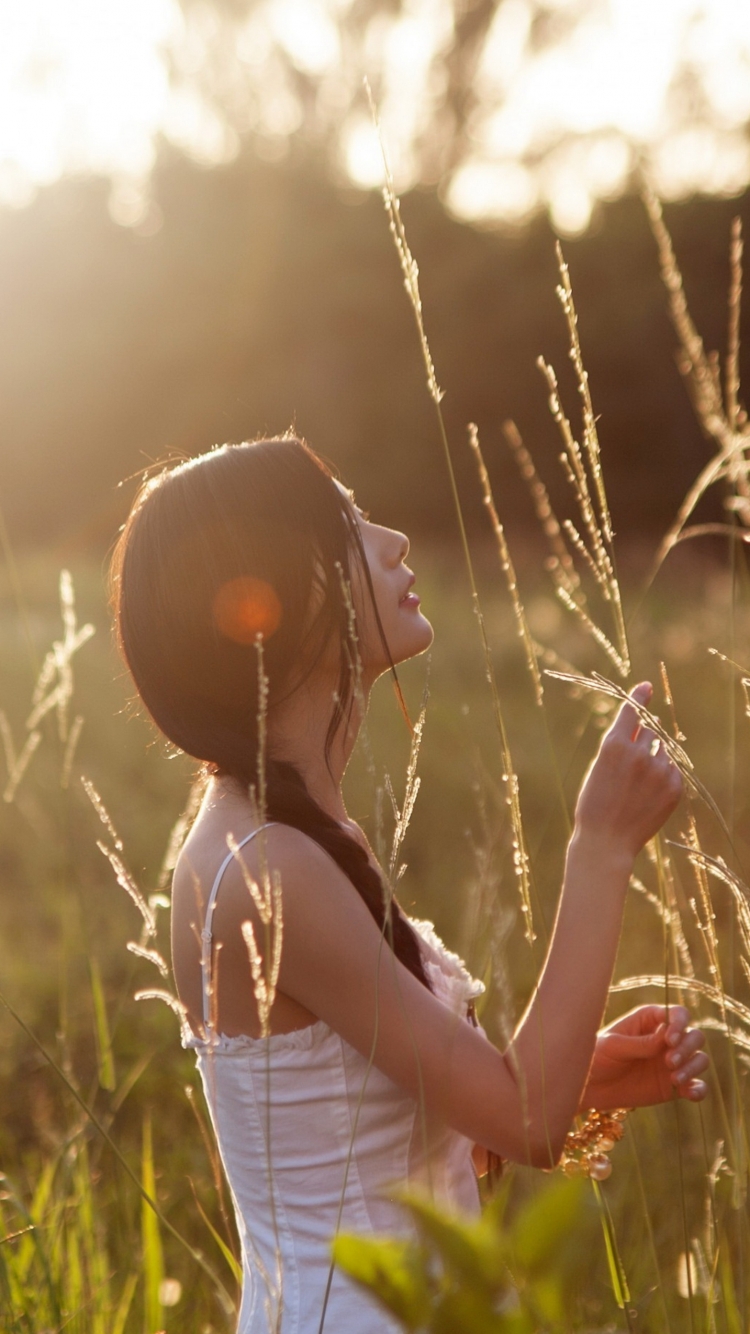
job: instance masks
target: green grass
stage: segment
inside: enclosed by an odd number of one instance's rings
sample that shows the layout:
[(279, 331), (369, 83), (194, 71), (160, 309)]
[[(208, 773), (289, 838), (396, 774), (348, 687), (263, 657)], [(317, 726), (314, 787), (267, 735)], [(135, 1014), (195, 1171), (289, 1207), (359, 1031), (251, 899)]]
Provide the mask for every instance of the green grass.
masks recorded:
[[(654, 708), (670, 729), (675, 721), (659, 680), (666, 662), (676, 717), (705, 800), (687, 800), (639, 863), (627, 907), (615, 978), (652, 975), (653, 986), (614, 990), (611, 1015), (642, 999), (684, 996), (709, 1028), (711, 1098), (701, 1107), (676, 1103), (635, 1113), (603, 1188), (582, 1191), (573, 1226), (560, 1228), (541, 1268), (533, 1260), (545, 1220), (574, 1196), (541, 1174), (515, 1167), (504, 1186), (502, 1228), (526, 1240), (509, 1262), (506, 1234), (491, 1235), (499, 1207), (474, 1231), (431, 1215), (421, 1220), (443, 1260), (452, 1254), (456, 1270), (430, 1295), (436, 1273), (402, 1248), (354, 1250), (354, 1262), (387, 1278), (399, 1302), (433, 1303), (431, 1329), (454, 1329), (456, 1310), (474, 1311), (466, 1331), (510, 1328), (492, 1305), (509, 1297), (506, 1267), (517, 1262), (518, 1330), (548, 1328), (737, 1334), (750, 1326), (750, 1231), (747, 1210), (749, 1144), (744, 1110), (750, 1042), (749, 771), (750, 579), (737, 524), (750, 528), (749, 428), (737, 405), (739, 236), (733, 237), (729, 348), (724, 391), (690, 321), (668, 238), (654, 200), (648, 204), (697, 411), (716, 452), (714, 479), (728, 484), (734, 518), (710, 559), (672, 530), (668, 558), (653, 580), (617, 579), (596, 431), (564, 263), (561, 292), (583, 411), (580, 452), (560, 404), (551, 367), (544, 371), (568, 456), (578, 527), (566, 537), (579, 553), (587, 600), (562, 559), (545, 583), (537, 550), (517, 562), (527, 623), (544, 666), (655, 682)], [(167, 915), (159, 898), (164, 849), (187, 794), (194, 766), (169, 752), (127, 705), (129, 689), (109, 643), (100, 569), (73, 570), (81, 615), (99, 631), (74, 657), (76, 688), (60, 724), (52, 711), (15, 798), (0, 809), (0, 845), (7, 891), (0, 902), (4, 1010), (0, 1015), (0, 1169), (7, 1171), (0, 1226), (0, 1299), (6, 1328), (23, 1334), (54, 1330), (139, 1332), (229, 1330), (237, 1276), (233, 1234), (191, 1059), (179, 1048), (176, 1018), (165, 1005), (134, 1003), (134, 991), (163, 984), (151, 965), (125, 949), (143, 931), (135, 900), (142, 893), (157, 917), (149, 947), (166, 951)], [(481, 1020), (499, 1041), (523, 1011), (537, 975), (555, 906), (575, 795), (614, 706), (603, 694), (545, 676), (543, 709), (537, 702), (505, 577), (491, 550), (470, 551), (413, 551), (424, 606), (436, 627), (419, 798), (403, 851), (402, 902), (427, 918), (489, 984)], [(20, 753), (33, 683), (51, 639), (60, 637), (55, 562), (40, 555), (0, 581), (0, 702)], [(376, 688), (366, 731), (346, 779), (349, 808), (379, 847), (388, 841), (387, 774), (400, 796), (411, 740), (386, 682)], [(386, 197), (447, 463), (451, 457), (422, 317), (416, 273), (392, 194)], [(79, 779), (91, 780), (118, 830), (107, 831), (138, 887), (127, 896), (96, 844), (103, 827)], [(536, 943), (529, 945), (513, 853), (528, 848)], [(415, 717), (425, 690), (425, 660), (404, 666), (402, 684)], [(86, 718), (67, 786), (61, 783), (72, 720)], [(677, 847), (688, 840), (714, 860), (715, 878)], [(482, 1256), (494, 1267), (482, 1290), (470, 1278)], [(505, 798), (517, 774), (523, 822)], [(728, 1019), (734, 1042), (716, 1028)]]
[[(74, 659), (76, 685), (71, 710), (86, 716), (68, 791), (60, 789), (61, 746), (51, 719), (14, 802), (0, 807), (5, 892), (0, 902), (1, 990), (108, 1132), (128, 1166), (171, 1223), (235, 1292), (233, 1272), (211, 1229), (231, 1248), (217, 1197), (214, 1171), (185, 1086), (200, 1105), (193, 1059), (180, 1048), (176, 1018), (162, 1004), (132, 1000), (138, 987), (162, 985), (152, 966), (133, 957), (124, 947), (140, 933), (139, 915), (95, 845), (103, 830), (78, 780), (83, 772), (95, 783), (122, 838), (127, 863), (145, 894), (156, 889), (165, 845), (188, 788), (193, 765), (168, 753), (146, 722), (126, 707), (129, 690), (111, 650), (99, 569), (74, 570), (80, 620), (91, 619), (98, 632)], [(137, 1331), (232, 1328), (209, 1277), (144, 1204), (122, 1163), (18, 1023), (0, 1012), (0, 1170), (7, 1172), (0, 1251), (0, 1307), (8, 1330)], [(490, 980), (489, 928), (499, 939), (483, 1022), (497, 1038), (522, 1010), (539, 961), (526, 944), (510, 857), (496, 736), (461, 567), (450, 553), (412, 552), (425, 610), (436, 622), (427, 722), (420, 762), (422, 786), (403, 854), (407, 867), (400, 894), (412, 912), (433, 918), (443, 937)], [(709, 646), (750, 663), (750, 617), (739, 607), (728, 635), (729, 575), (718, 565), (696, 563), (686, 551), (676, 553), (630, 626), (637, 674), (658, 678), (658, 661), (666, 658), (680, 722), (700, 776), (725, 811), (733, 803), (737, 856), (745, 862), (748, 729), (739, 686)], [(504, 585), (488, 551), (476, 554), (488, 632), (520, 788), (540, 919), (552, 917), (567, 832), (549, 747), (551, 739), (570, 808), (604, 719), (560, 682), (546, 683), (549, 735), (535, 703)], [(664, 1329), (664, 1302), (674, 1330), (687, 1327), (686, 1302), (677, 1289), (678, 1260), (684, 1249), (674, 1110), (669, 1106), (635, 1115), (605, 1191), (640, 1328)], [(740, 1054), (733, 1079), (724, 1037), (710, 1035), (723, 1100), (714, 1093), (704, 1109), (679, 1109), (687, 1228), (709, 1254), (707, 1196), (713, 1192), (721, 1264), (716, 1275), (746, 1320), (747, 1229), (740, 1127), (745, 1064)], [(597, 1210), (588, 1196), (573, 1235), (560, 1252), (572, 1328), (604, 1329), (617, 1322)], [(556, 608), (531, 552), (521, 580), (533, 633), (583, 670), (600, 665), (595, 647)], [(0, 702), (20, 740), (33, 679), (8, 584), (0, 585)], [(388, 770), (399, 793), (410, 740), (385, 679), (375, 691), (367, 729), (379, 784)], [(630, 894), (617, 975), (663, 971), (662, 924), (645, 897)], [(23, 563), (19, 573), (38, 660), (59, 630), (55, 561), (41, 556)], [(729, 896), (713, 886), (727, 992), (747, 1000)], [(375, 792), (363, 742), (347, 779), (349, 810), (374, 832)], [(687, 901), (695, 892), (688, 866), (675, 854), (678, 894), (698, 974), (708, 976)], [(547, 1189), (547, 1178), (518, 1168), (513, 1174), (511, 1209)], [(403, 686), (415, 714), (423, 691), (426, 661), (403, 667)], [(699, 815), (705, 850), (729, 855), (709, 815)], [(494, 853), (483, 906), (476, 906), (478, 867), (489, 844)], [(182, 1285), (176, 1306), (159, 1308), (159, 1290), (164, 1276)], [(722, 1140), (733, 1176), (721, 1170), (710, 1192), (707, 1178)], [(645, 856), (638, 874), (656, 890), (656, 872)], [(637, 1171), (642, 1176), (654, 1248), (650, 1247)], [(612, 1014), (640, 998), (634, 993), (613, 998)], [(167, 913), (160, 912), (159, 944), (166, 951)], [(726, 759), (735, 750), (734, 776)]]

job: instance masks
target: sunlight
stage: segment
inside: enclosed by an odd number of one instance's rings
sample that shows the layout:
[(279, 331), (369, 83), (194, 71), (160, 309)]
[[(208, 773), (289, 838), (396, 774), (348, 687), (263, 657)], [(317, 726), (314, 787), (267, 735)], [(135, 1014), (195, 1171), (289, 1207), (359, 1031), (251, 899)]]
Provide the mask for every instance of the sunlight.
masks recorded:
[[(270, 158), (281, 156), (306, 112), (293, 71), (316, 84), (315, 122), (337, 131), (342, 172), (358, 187), (371, 188), (383, 180), (380, 152), (362, 104), (362, 76), (368, 72), (377, 91), (382, 126), (398, 189), (441, 174), (442, 122), (435, 114), (443, 92), (441, 59), (452, 44), (455, 19), (451, 0), (406, 0), (394, 16), (379, 12), (364, 25), (362, 49), (354, 53), (340, 26), (347, 0), (261, 0), (248, 17), (223, 19), (209, 6), (182, 11), (178, 0), (27, 0), (23, 7), (0, 0), (0, 204), (20, 206), (64, 173), (103, 173), (112, 178), (111, 212), (125, 226), (149, 226), (148, 181), (160, 135), (206, 165), (230, 160), (247, 130), (256, 134), (259, 152)], [(519, 223), (540, 207), (548, 208), (558, 229), (570, 233), (586, 228), (596, 201), (620, 194), (639, 161), (666, 198), (700, 190), (733, 195), (750, 181), (750, 156), (744, 128), (750, 116), (750, 4), (745, 0), (557, 0), (539, 11), (527, 0), (505, 0), (496, 13), (478, 59), (463, 158), (445, 185), (446, 204), (461, 219)]]
[[(476, 219), (490, 213), (511, 222), (519, 216), (517, 194), (504, 198), (501, 179), (507, 179), (509, 165), (525, 158), (544, 158), (539, 190), (560, 231), (574, 234), (587, 226), (595, 200), (615, 195), (626, 183), (636, 152), (642, 155), (658, 189), (670, 198), (694, 189), (731, 193), (741, 190), (750, 178), (750, 162), (743, 134), (731, 135), (750, 115), (750, 6), (729, 0), (713, 3), (685, 0), (610, 0), (607, 6), (592, 6), (559, 42), (530, 51), (531, 11), (525, 0), (511, 0), (498, 11), (478, 73), (480, 103), (486, 108), (474, 124), (474, 138), (483, 162), (484, 185), (474, 194), (471, 162), (464, 165), (448, 189), (448, 204), (460, 217)], [(694, 85), (693, 100), (699, 105), (702, 96), (716, 119), (716, 128), (703, 124), (687, 130), (676, 128), (690, 94), (688, 80)], [(496, 186), (488, 193), (486, 179), (494, 163)]]
[(25, 203), (37, 186), (50, 183), (64, 173), (109, 172), (142, 177), (152, 166), (154, 130), (164, 115), (169, 90), (168, 73), (160, 49), (174, 38), (180, 15), (176, 0), (27, 0), (24, 5), (1, 0), (0, 17), (0, 201), (13, 204)]

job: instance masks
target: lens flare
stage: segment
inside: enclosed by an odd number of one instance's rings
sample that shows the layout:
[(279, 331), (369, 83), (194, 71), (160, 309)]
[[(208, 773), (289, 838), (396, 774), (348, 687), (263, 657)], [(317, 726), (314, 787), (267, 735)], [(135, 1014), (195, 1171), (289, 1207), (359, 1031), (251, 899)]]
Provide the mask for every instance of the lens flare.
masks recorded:
[(264, 641), (270, 638), (278, 628), (282, 618), (282, 607), (276, 592), (267, 581), (248, 576), (241, 576), (224, 583), (214, 598), (213, 613), (214, 622), (220, 633), (237, 643), (247, 646), (255, 643), (259, 635)]

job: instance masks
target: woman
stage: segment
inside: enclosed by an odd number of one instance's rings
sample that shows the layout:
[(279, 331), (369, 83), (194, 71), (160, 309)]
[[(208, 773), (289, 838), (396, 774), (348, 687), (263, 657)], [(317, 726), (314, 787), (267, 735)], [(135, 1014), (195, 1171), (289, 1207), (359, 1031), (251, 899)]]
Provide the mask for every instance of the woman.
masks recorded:
[[(480, 988), (428, 928), (407, 918), (389, 892), (364, 834), (346, 813), (340, 785), (374, 679), (430, 646), (433, 630), (419, 608), (404, 535), (372, 523), (302, 441), (286, 438), (218, 449), (151, 479), (141, 490), (115, 552), (113, 584), (120, 644), (144, 703), (161, 731), (179, 748), (205, 762), (212, 778), (173, 875), (173, 965), (236, 1211), (244, 1258), (240, 1334), (380, 1334), (392, 1328), (370, 1299), (330, 1266), (330, 1241), (337, 1229), (405, 1233), (409, 1227), (392, 1189), (406, 1181), (430, 1189), (439, 1200), (473, 1211), (479, 1206), (471, 1148), (542, 1167), (555, 1165), (576, 1112), (705, 1096), (703, 1039), (681, 1007), (645, 1006), (598, 1033), (613, 968), (626, 892), (635, 856), (678, 805), (681, 778), (629, 703), (622, 706), (580, 791), (554, 934), (536, 992), (506, 1051), (497, 1050), (467, 1018)], [(263, 1011), (262, 981), (270, 978), (269, 931), (256, 885), (279, 884), (283, 935), (277, 990), (268, 1016)], [(651, 696), (646, 682), (632, 693), (642, 703)]]

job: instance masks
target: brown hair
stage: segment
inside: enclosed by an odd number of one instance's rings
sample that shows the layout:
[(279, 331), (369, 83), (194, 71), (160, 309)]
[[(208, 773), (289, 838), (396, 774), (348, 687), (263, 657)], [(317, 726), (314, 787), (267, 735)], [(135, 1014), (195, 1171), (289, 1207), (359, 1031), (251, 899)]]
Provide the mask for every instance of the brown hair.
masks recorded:
[[(142, 700), (157, 726), (178, 748), (206, 763), (213, 774), (231, 776), (247, 790), (257, 781), (259, 759), (257, 630), (263, 634), (269, 710), (296, 690), (331, 644), (339, 644), (339, 674), (326, 741), (326, 761), (337, 729), (349, 719), (355, 696), (344, 589), (356, 573), (369, 594), (384, 644), (367, 563), (352, 506), (324, 464), (301, 439), (284, 437), (219, 448), (153, 476), (142, 485), (114, 550), (110, 578), (118, 642)], [(350, 880), (400, 960), (424, 985), (428, 985), (416, 934), (395, 901), (386, 921), (386, 886), (361, 845), (315, 802), (295, 765), (268, 753), (265, 760), (266, 818), (298, 828), (324, 848)], [(239, 601), (233, 614), (232, 591), (251, 589), (255, 597)]]

